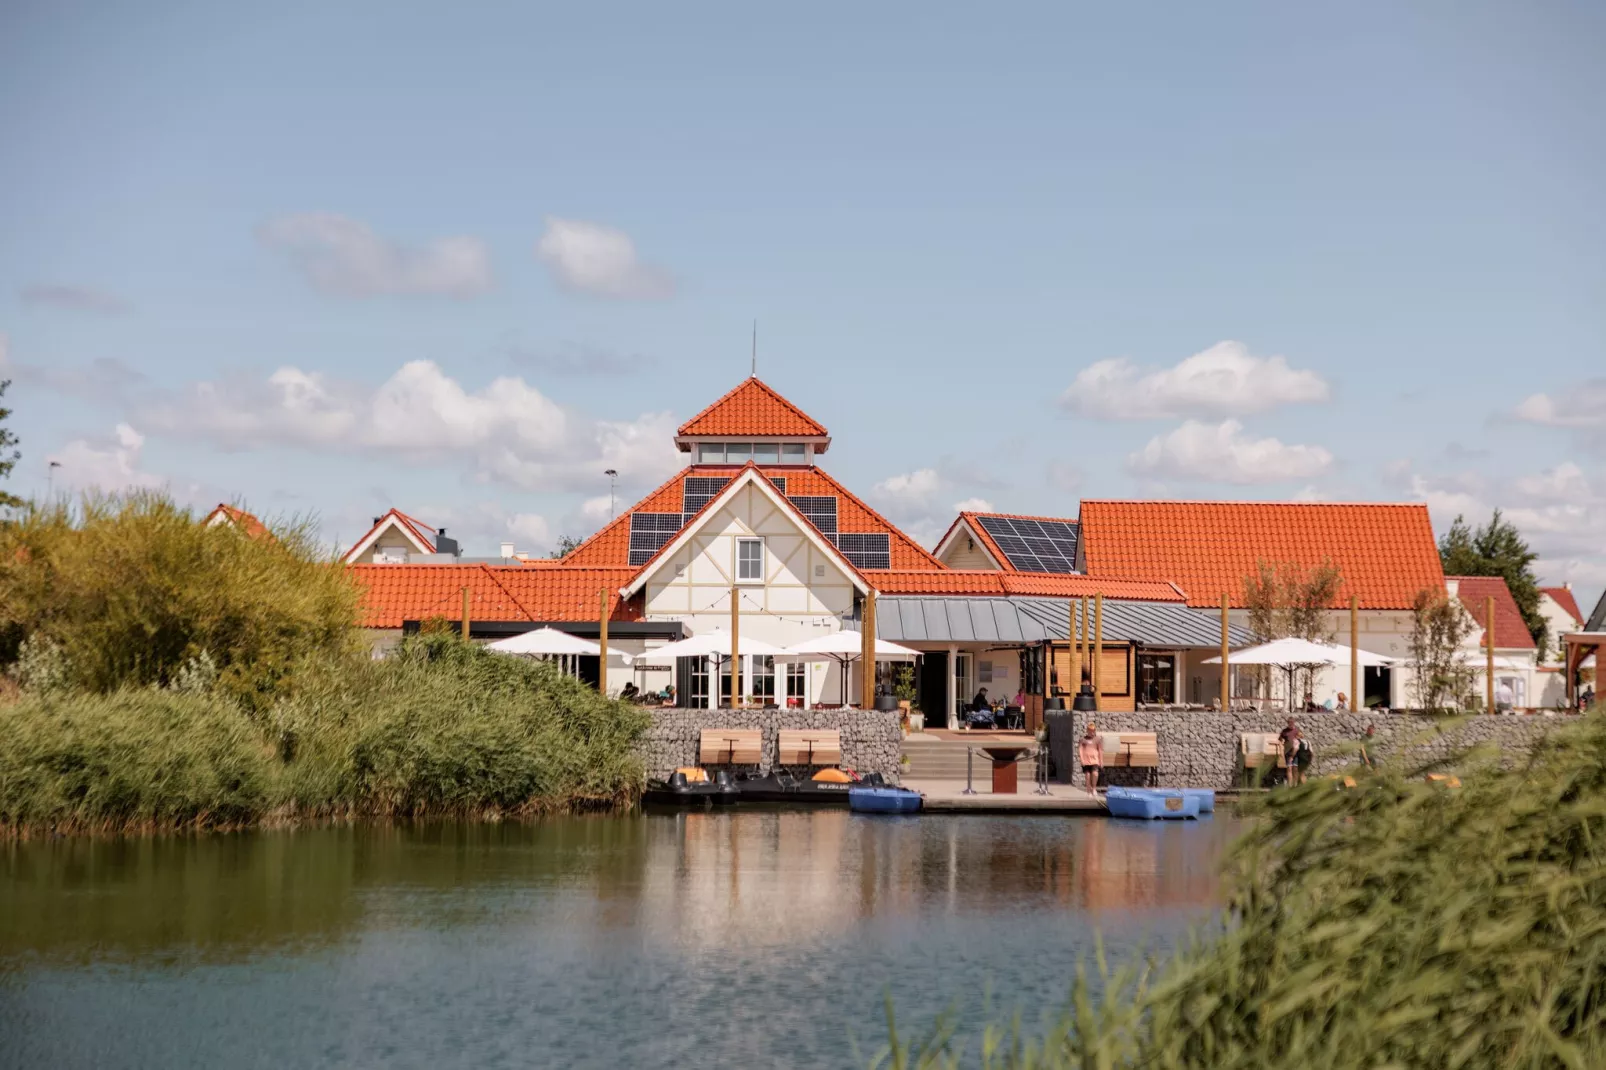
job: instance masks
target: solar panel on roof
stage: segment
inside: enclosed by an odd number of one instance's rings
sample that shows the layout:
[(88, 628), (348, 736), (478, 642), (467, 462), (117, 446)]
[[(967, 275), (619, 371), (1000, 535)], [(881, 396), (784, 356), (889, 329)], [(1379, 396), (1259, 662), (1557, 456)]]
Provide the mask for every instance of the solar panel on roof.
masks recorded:
[(890, 536), (884, 533), (839, 533), (833, 540), (845, 558), (858, 569), (890, 569)]
[(769, 477), (772, 484), (784, 495), (787, 489), (787, 481), (786, 477)]
[(828, 535), (836, 533), (837, 528), (838, 504), (836, 496), (791, 496), (788, 500), (821, 532)]
[(1075, 573), (1078, 536), (1078, 525), (1067, 521), (1039, 520), (990, 515), (978, 517), (979, 522), (1014, 568), (1023, 571), (1054, 573)]
[(686, 477), (683, 482), (683, 501), (682, 512), (689, 514), (698, 512), (727, 486), (730, 481), (728, 477), (704, 477)]
[(631, 516), (629, 543), (629, 565), (636, 566), (644, 564), (666, 544), (674, 538), (683, 525), (685, 517), (678, 513), (659, 513), (633, 512)]

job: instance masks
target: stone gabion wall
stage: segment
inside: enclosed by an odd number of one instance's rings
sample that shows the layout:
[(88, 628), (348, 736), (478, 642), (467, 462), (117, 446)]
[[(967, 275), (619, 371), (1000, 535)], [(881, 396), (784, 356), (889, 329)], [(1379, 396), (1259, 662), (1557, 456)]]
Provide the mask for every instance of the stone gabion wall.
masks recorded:
[(783, 729), (836, 729), (842, 736), (843, 765), (861, 772), (877, 772), (896, 782), (902, 737), (898, 713), (877, 711), (738, 710), (659, 709), (650, 711), (653, 722), (638, 745), (649, 778), (664, 779), (677, 767), (697, 764), (701, 731), (706, 728), (728, 728), (759, 729), (763, 731), (763, 761), (752, 770), (766, 774), (776, 761), (778, 733)]
[[(1513, 760), (1525, 756), (1538, 738), (1573, 719), (1560, 716), (1477, 716), (1462, 723), (1457, 731), (1442, 731), (1438, 719), (1418, 714), (1374, 714), (1362, 712), (1317, 712), (1293, 714), (1315, 754), (1311, 774), (1330, 772), (1354, 761), (1354, 755), (1333, 753), (1336, 745), (1361, 740), (1368, 724), (1376, 725), (1376, 735), (1369, 749), (1375, 760), (1426, 734), (1416, 753), (1423, 760), (1445, 757), (1459, 749), (1491, 741)], [(1170, 787), (1231, 788), (1243, 783), (1238, 755), (1240, 736), (1245, 733), (1280, 733), (1289, 714), (1276, 712), (1245, 713), (1145, 711), (1071, 715), (1077, 738), (1092, 718), (1100, 731), (1157, 733), (1159, 756), (1158, 784)], [(1147, 770), (1115, 768), (1105, 771), (1108, 784), (1147, 784)]]

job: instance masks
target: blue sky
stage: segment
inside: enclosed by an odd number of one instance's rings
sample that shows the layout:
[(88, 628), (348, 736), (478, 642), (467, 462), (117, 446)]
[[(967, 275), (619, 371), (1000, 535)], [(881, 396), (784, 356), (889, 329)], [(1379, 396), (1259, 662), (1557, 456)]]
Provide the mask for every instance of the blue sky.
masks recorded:
[(1348, 5), (1325, 13), (1267, 5), (948, 8), (941, 5), (633, 6), (11, 4), (0, 11), (0, 336), (24, 453), (12, 489), (41, 493), (55, 458), (55, 487), (163, 485), (198, 505), (238, 498), (264, 515), (316, 511), (329, 538), (349, 541), (390, 504), (454, 528), (480, 553), (510, 533), (522, 550), (592, 529), (607, 512), (604, 467), (620, 468), (624, 499), (666, 475), (673, 427), (744, 376), (755, 318), (762, 376), (833, 429), (828, 468), (922, 537), (938, 532), (963, 500), (1021, 512), (1073, 514), (1080, 496), (1428, 500), (1441, 527), (1458, 510), (1509, 509), (1544, 555), (1545, 579), (1597, 591), (1606, 578), (1606, 213), (1599, 187), (1606, 165), (1606, 12), (1597, 5)]

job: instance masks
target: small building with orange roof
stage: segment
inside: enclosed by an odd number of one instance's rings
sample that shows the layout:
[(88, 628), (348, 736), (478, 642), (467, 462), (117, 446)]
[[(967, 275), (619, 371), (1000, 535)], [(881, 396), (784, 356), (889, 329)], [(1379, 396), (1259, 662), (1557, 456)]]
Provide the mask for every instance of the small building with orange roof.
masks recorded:
[(1497, 704), (1510, 706), (1517, 710), (1560, 706), (1564, 700), (1564, 682), (1557, 671), (1540, 672), (1538, 647), (1504, 578), (1496, 576), (1446, 576), (1447, 587), (1472, 620), (1473, 628), (1467, 642), (1466, 659), (1478, 675), (1477, 693), (1481, 700), (1486, 696), (1488, 638), (1492, 615), (1495, 662), (1495, 683)]
[(253, 538), (273, 538), (272, 533), (256, 516), (238, 507), (225, 503), (220, 503), (200, 522), (207, 527), (227, 526)]

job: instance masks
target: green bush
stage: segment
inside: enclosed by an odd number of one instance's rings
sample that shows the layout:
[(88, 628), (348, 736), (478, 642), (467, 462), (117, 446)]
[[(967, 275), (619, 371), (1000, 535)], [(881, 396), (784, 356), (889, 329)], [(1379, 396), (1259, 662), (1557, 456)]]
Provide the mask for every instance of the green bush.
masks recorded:
[[(1100, 994), (1080, 974), (1069, 1004), (1046, 1033), (1027, 1039), (1017, 1027), (992, 1029), (971, 1054), (976, 1065), (1004, 1067), (1207, 1068), (1321, 1067), (1325, 1068), (1606, 1067), (1606, 719), (1590, 718), (1555, 735), (1523, 766), (1503, 771), (1485, 754), (1464, 755), (1457, 789), (1396, 765), (1369, 777), (1357, 769), (1358, 788), (1345, 791), (1328, 779), (1270, 793), (1232, 857), (1230, 920), (1171, 961), (1102, 972)], [(934, 1067), (962, 1065), (958, 1041), (941, 1029), (912, 1044), (895, 1039), (877, 1065)]]
[(36, 663), (47, 652), (63, 686), (106, 694), (124, 686), (169, 685), (184, 668), (206, 660), (215, 668), (217, 686), (253, 710), (262, 710), (284, 691), (302, 660), (354, 651), (359, 638), (356, 625), (359, 593), (346, 572), (316, 546), (309, 524), (281, 524), (270, 537), (251, 537), (229, 526), (206, 527), (162, 494), (141, 492), (119, 497), (89, 497), (77, 506), (33, 507), (15, 522), (0, 526), (0, 666), (11, 665), (30, 650)]
[(258, 730), (232, 703), (217, 697), (178, 694), (144, 689), (94, 696), (51, 692), (0, 706), (0, 827), (76, 831), (233, 825), (255, 820), (272, 804), (277, 764)]
[(408, 638), (383, 661), (348, 663), (312, 673), (273, 717), (281, 752), (293, 756), (290, 799), (300, 810), (409, 815), (531, 811), (559, 806), (610, 805), (634, 801), (644, 774), (631, 748), (649, 720), (641, 708), (605, 699), (549, 663), (494, 654), (445, 634)]

